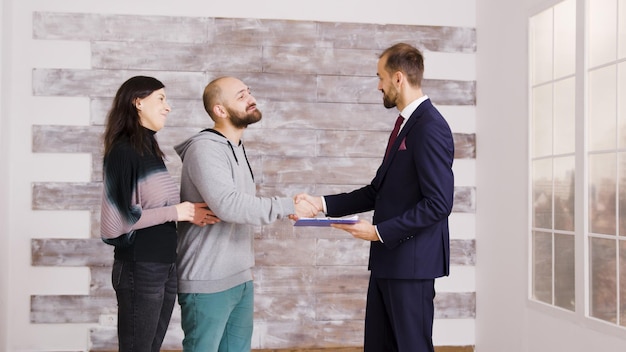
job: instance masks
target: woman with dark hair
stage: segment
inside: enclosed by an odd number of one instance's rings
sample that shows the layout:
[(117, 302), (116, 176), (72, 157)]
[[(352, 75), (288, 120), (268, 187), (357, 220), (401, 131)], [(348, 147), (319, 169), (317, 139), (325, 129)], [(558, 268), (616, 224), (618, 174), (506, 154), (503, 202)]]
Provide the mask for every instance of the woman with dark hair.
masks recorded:
[(171, 109), (167, 102), (163, 83), (153, 77), (137, 76), (129, 79), (119, 87), (107, 117), (104, 139), (104, 185), (101, 212), (101, 237), (104, 242), (115, 246), (112, 280), (118, 303), (118, 338), (120, 351), (159, 351), (166, 333), (175, 302), (177, 290), (176, 255), (177, 235), (176, 221), (188, 221), (200, 226), (219, 221), (205, 208), (206, 204), (200, 203), (180, 202), (178, 186), (169, 174), (163, 161), (164, 155), (155, 138), (156, 132), (163, 128), (167, 116)]

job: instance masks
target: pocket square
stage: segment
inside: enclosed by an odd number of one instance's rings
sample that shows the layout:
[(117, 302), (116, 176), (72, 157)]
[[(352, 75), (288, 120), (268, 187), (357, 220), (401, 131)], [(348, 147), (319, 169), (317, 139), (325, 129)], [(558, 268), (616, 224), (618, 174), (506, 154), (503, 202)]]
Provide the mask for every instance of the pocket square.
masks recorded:
[(398, 151), (406, 150), (407, 149), (406, 146), (405, 141), (406, 143), (406, 136), (401, 142), (400, 146), (399, 147)]

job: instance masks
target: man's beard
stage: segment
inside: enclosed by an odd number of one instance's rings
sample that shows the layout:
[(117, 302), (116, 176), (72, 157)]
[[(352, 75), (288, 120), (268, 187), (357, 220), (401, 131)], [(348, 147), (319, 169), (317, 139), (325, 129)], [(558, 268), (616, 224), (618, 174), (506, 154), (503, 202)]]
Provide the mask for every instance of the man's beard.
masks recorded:
[(242, 113), (234, 111), (227, 107), (225, 108), (229, 114), (232, 125), (237, 128), (245, 128), (249, 125), (257, 122), (261, 120), (262, 114), (260, 110), (256, 109), (250, 112), (246, 112)]
[(383, 104), (387, 109), (393, 108), (397, 106), (396, 100), (397, 96), (397, 93), (392, 96), (386, 92), (384, 90), (383, 93)]

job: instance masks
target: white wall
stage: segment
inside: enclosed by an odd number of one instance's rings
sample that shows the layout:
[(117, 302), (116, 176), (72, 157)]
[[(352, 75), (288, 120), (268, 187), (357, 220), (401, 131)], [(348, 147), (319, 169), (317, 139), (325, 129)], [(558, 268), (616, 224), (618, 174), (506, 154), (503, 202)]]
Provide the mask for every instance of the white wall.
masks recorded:
[[(0, 178), (0, 235), (3, 241), (0, 250), (0, 350), (12, 351), (83, 350), (87, 348), (88, 334), (86, 327), (76, 324), (29, 324), (30, 295), (55, 294), (87, 294), (89, 287), (89, 272), (84, 268), (59, 268), (31, 267), (30, 240), (38, 236), (71, 238), (80, 237), (89, 232), (89, 216), (85, 212), (31, 211), (31, 183), (39, 181), (88, 182), (91, 162), (87, 155), (60, 154), (32, 154), (31, 149), (31, 128), (33, 124), (50, 123), (83, 125), (88, 123), (88, 100), (72, 100), (72, 104), (62, 104), (63, 99), (32, 96), (31, 73), (33, 67), (86, 68), (91, 64), (87, 44), (36, 41), (32, 39), (32, 11), (38, 11), (222, 17), (264, 18), (328, 21), (433, 25), (475, 26), (475, 13), (474, 2), (465, 0), (390, 0), (383, 2), (376, 0), (320, 0), (307, 2), (288, 0), (242, 0), (234, 2), (223, 1), (210, 3), (202, 0), (133, 0), (88, 1), (84, 0), (3, 0), (1, 13), (0, 82), (0, 130), (3, 166)], [(445, 340), (447, 330), (453, 336), (467, 337), (467, 331), (453, 332), (455, 321), (450, 321), (450, 328), (442, 327), (439, 339)], [(473, 123), (462, 122), (472, 133)]]
[(527, 351), (525, 329), (528, 320), (526, 314), (526, 285), (527, 173), (526, 169), (527, 151), (527, 127), (526, 60), (527, 52), (525, 23), (526, 2), (520, 1), (477, 0), (477, 197), (477, 327), (476, 346), (478, 352), (514, 351)]
[[(8, 36), (8, 32), (3, 26), (0, 26), (0, 160), (8, 160), (9, 155), (8, 133), (8, 122), (4, 118), (6, 105), (3, 100), (4, 87), (9, 85), (5, 81), (6, 76), (2, 73), (6, 63), (5, 56), (7, 52), (4, 50), (4, 46), (7, 41), (4, 36)], [(8, 320), (7, 312), (8, 304), (8, 270), (2, 269), (0, 272), (0, 326), (7, 326)], [(8, 202), (0, 201), (0, 243), (9, 244), (8, 219)], [(8, 196), (9, 188), (7, 166), (3, 166), (0, 176), (0, 195), (4, 198)], [(0, 247), (0, 267), (4, 268), (8, 268), (9, 260), (8, 261), (9, 246), (4, 245)], [(0, 1), (0, 19), (4, 25), (9, 19), (5, 14), (5, 3)], [(5, 344), (1, 343), (7, 339), (7, 329), (0, 329), (0, 348)]]
[(528, 173), (527, 169), (528, 151), (528, 61), (527, 20), (529, 16), (559, 1), (552, 0), (527, 0), (521, 1), (477, 0), (477, 131), (477, 314), (476, 351), (481, 352), (531, 352), (552, 351), (585, 352), (591, 351), (614, 352), (626, 350), (626, 332), (622, 329), (613, 328), (574, 317), (568, 313), (542, 307), (527, 300), (528, 270), (527, 264), (528, 248)]

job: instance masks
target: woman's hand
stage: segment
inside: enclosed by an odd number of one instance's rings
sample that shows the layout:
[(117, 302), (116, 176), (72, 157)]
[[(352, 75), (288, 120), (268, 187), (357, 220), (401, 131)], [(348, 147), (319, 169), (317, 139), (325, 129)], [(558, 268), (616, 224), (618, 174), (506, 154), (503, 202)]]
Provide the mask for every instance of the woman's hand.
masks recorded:
[(185, 201), (176, 205), (175, 205), (177, 213), (178, 219), (177, 217), (177, 221), (191, 221), (195, 218), (194, 217), (196, 210), (196, 208), (193, 203)]

